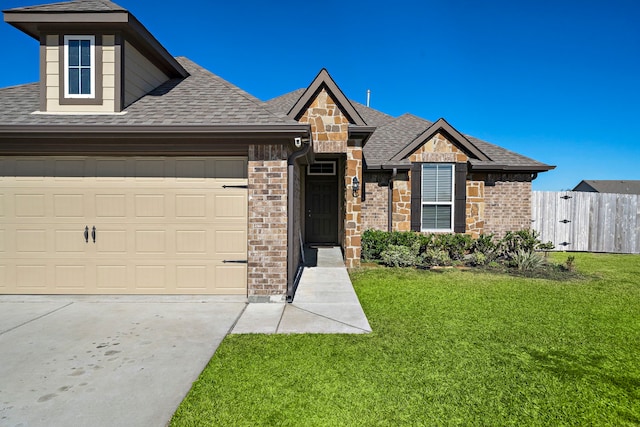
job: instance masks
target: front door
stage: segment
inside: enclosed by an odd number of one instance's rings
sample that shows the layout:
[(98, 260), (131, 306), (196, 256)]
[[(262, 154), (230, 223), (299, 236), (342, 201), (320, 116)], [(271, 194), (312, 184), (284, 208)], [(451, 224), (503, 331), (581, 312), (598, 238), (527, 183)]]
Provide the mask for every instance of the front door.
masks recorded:
[(328, 176), (318, 176), (308, 175), (306, 182), (306, 242), (320, 244), (338, 244), (338, 181), (336, 175)]

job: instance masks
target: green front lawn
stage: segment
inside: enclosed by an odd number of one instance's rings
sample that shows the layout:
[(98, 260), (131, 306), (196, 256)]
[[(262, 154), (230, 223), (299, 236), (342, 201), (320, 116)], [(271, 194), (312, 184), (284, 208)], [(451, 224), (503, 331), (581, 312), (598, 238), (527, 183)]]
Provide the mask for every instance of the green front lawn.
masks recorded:
[[(237, 426), (288, 425), (292, 426), (393, 425), (640, 425), (640, 256), (576, 254), (577, 269), (589, 278), (566, 282), (521, 278), (498, 274), (461, 271), (432, 272), (407, 269), (367, 268), (352, 275), (352, 280), (374, 332), (368, 335), (234, 335), (226, 338), (174, 416), (171, 426)], [(566, 254), (552, 254), (558, 262), (566, 260)]]

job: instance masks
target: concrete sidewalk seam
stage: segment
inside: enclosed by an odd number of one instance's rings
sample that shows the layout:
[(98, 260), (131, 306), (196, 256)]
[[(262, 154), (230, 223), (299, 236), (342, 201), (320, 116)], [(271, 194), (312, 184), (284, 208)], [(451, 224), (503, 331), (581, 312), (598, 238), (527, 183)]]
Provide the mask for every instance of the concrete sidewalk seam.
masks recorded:
[[(369, 333), (373, 331), (371, 330), (363, 329), (363, 328), (353, 325), (344, 322), (336, 319), (331, 318), (327, 316), (310, 311), (291, 304), (290, 306), (295, 308), (298, 310), (311, 314), (315, 316), (321, 317), (334, 322), (339, 323), (346, 326), (363, 331), (364, 332)], [(284, 314), (284, 309), (283, 312)]]
[(245, 305), (238, 316), (236, 318), (231, 326), (227, 332), (227, 334), (225, 335), (230, 335), (243, 315), (247, 309), (249, 305), (249, 303), (245, 303)]
[(63, 306), (57, 308), (51, 311), (41, 315), (15, 326), (4, 331), (0, 331), (0, 335), (3, 335), (7, 333), (17, 329), (28, 324), (43, 318), (58, 311), (70, 306), (71, 305), (75, 303), (73, 302), (69, 302), (69, 303)]

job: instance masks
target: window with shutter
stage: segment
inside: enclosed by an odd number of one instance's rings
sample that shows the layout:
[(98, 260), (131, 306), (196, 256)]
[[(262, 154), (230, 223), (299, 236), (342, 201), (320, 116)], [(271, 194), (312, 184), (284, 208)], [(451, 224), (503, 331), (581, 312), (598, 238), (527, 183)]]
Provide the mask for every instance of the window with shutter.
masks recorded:
[(422, 163), (421, 176), (421, 231), (438, 231), (440, 232), (453, 231), (455, 182), (454, 177), (455, 168), (454, 164), (438, 163)]

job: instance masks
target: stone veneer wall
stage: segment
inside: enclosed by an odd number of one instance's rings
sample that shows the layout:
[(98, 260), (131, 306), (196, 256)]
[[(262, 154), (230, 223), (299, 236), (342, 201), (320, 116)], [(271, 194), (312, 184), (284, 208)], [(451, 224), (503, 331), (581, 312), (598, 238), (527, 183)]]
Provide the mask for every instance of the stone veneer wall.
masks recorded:
[(277, 296), (279, 300), (286, 294), (287, 278), (287, 162), (288, 151), (284, 145), (254, 145), (249, 147), (248, 170), (248, 295), (250, 300), (258, 300), (262, 297)]
[[(531, 228), (531, 179), (530, 175), (514, 175), (500, 176), (500, 180), (496, 180), (490, 175), (485, 187), (485, 221), (484, 234), (494, 234), (498, 237), (502, 237), (508, 231), (514, 231)], [(495, 186), (487, 184), (495, 182)]]
[(468, 162), (468, 158), (465, 154), (442, 135), (438, 133), (414, 152), (408, 157), (411, 162), (427, 162), (458, 163)]
[(478, 181), (466, 180), (466, 233), (475, 238), (484, 233), (485, 220), (485, 185), (484, 181)]
[(394, 231), (411, 231), (411, 191), (409, 175), (399, 175), (393, 180), (393, 192), (393, 202), (392, 225)]
[(360, 267), (361, 245), (362, 221), (362, 205), (360, 195), (353, 196), (352, 191), (352, 181), (353, 177), (358, 177), (359, 182), (362, 182), (362, 147), (359, 142), (349, 141), (347, 149), (347, 153), (345, 177), (345, 200), (344, 207), (345, 217), (343, 247), (345, 255), (345, 263), (347, 268)]
[(299, 120), (300, 123), (308, 123), (311, 125), (313, 140), (313, 148), (315, 153), (347, 153), (348, 127), (349, 123), (347, 118), (343, 115), (338, 106), (324, 88), (318, 94), (306, 111)]
[(343, 210), (344, 214), (342, 245), (344, 250), (346, 267), (350, 268), (359, 266), (361, 246), (360, 237), (362, 225), (361, 198), (352, 196), (352, 178), (357, 175), (359, 181), (362, 182), (362, 147), (353, 141), (348, 141), (348, 131), (349, 121), (326, 90), (322, 89), (299, 120), (300, 123), (310, 123), (313, 139), (313, 149), (316, 154), (327, 154), (346, 155), (344, 178)]

